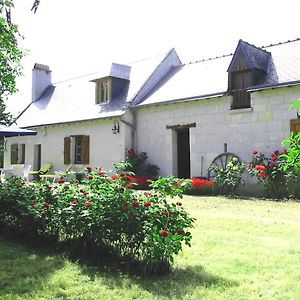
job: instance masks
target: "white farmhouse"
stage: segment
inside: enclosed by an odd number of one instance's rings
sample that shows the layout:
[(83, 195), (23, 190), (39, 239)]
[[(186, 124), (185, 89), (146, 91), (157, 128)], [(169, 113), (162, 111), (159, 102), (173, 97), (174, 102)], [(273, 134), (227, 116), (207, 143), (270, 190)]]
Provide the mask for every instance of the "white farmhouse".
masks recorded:
[(86, 165), (101, 166), (107, 170), (112, 169), (114, 163), (123, 160), (129, 148), (147, 152), (150, 163), (158, 165), (160, 169), (160, 175), (173, 175), (185, 178), (196, 176), (206, 177), (208, 173), (207, 169), (215, 157), (223, 153), (234, 153), (243, 161), (250, 161), (253, 149), (269, 154), (281, 147), (281, 141), (289, 136), (290, 131), (300, 131), (300, 123), (295, 110), (288, 110), (289, 105), (300, 97), (300, 39), (260, 48), (240, 40), (234, 54), (230, 54), (183, 64), (173, 48), (158, 64), (152, 65), (148, 61), (129, 65), (112, 64), (110, 71), (92, 78), (84, 77), (56, 84), (51, 83), (51, 72), (48, 66), (35, 64), (32, 76), (32, 100), (17, 120), (18, 127), (34, 129), (39, 133), (32, 137), (12, 137), (7, 139), (4, 164), (6, 168), (16, 165), (31, 164), (36, 170), (44, 163), (52, 163), (55, 170), (63, 170), (71, 163), (73, 170), (82, 170)]

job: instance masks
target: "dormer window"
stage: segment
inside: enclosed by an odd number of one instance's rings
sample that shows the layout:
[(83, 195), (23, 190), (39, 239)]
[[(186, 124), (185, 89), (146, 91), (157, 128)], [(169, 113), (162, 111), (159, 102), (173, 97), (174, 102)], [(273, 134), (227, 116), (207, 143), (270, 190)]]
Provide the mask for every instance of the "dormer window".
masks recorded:
[(249, 87), (252, 87), (260, 84), (263, 80), (268, 72), (270, 61), (271, 54), (268, 52), (262, 49), (249, 44), (241, 40), (240, 40), (231, 62), (228, 69), (228, 91), (230, 95), (232, 95), (231, 109), (235, 109), (250, 108), (251, 104), (250, 92), (247, 91)]
[(99, 79), (95, 81), (96, 83), (96, 104), (100, 104), (100, 103), (109, 101), (111, 98), (112, 90), (111, 83), (111, 79), (110, 77), (106, 77), (106, 78)]

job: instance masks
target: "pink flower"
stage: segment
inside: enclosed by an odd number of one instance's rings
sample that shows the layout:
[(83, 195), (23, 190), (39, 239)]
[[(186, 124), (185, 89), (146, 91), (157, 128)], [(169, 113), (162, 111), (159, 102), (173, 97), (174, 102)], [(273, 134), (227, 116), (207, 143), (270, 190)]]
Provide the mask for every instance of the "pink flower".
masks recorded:
[(90, 172), (92, 171), (92, 166), (87, 166), (86, 169), (89, 173)]
[(253, 168), (253, 165), (254, 164), (250, 163), (246, 166), (249, 168)]
[(87, 201), (86, 203), (85, 201), (85, 206), (88, 207), (92, 206), (91, 205), (91, 203)]
[(277, 157), (280, 153), (280, 152), (277, 148), (274, 152), (274, 153)]
[(76, 206), (78, 204), (76, 200), (74, 199), (70, 201), (70, 204), (74, 206)]
[(251, 153), (254, 155), (257, 155), (258, 151), (257, 153), (257, 150), (255, 150)]

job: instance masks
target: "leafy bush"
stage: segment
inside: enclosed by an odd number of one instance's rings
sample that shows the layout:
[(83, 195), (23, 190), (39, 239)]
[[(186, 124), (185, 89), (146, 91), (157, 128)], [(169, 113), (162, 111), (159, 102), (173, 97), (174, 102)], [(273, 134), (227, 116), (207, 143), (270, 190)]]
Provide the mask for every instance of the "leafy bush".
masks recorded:
[(129, 149), (127, 152), (127, 156), (125, 162), (127, 165), (126, 171), (131, 172), (135, 174), (135, 176), (150, 177), (157, 177), (159, 169), (159, 167), (155, 165), (150, 164), (146, 162), (148, 158), (147, 153), (145, 152), (138, 153), (133, 149)]
[(58, 241), (69, 241), (70, 245), (79, 239), (82, 243), (81, 247), (88, 245), (95, 248), (98, 246), (109, 249), (120, 256), (135, 261), (142, 262), (145, 266), (145, 271), (155, 272), (164, 268), (168, 269), (173, 260), (175, 254), (182, 250), (182, 243), (190, 245), (191, 235), (189, 231), (193, 226), (193, 220), (183, 208), (181, 202), (173, 203), (167, 201), (167, 196), (178, 196), (182, 198), (182, 194), (189, 185), (189, 181), (172, 178), (160, 178), (151, 184), (151, 190), (144, 193), (132, 189), (132, 183), (127, 182), (127, 173), (121, 173), (113, 178), (109, 176), (101, 169), (87, 167), (84, 179), (80, 185), (76, 180), (70, 183), (61, 178), (57, 185), (51, 185), (46, 181), (41, 181), (29, 186), (20, 179), (7, 180), (3, 185), (0, 194), (0, 212), (1, 222), (6, 226), (12, 229), (20, 230), (33, 237), (41, 236), (54, 238)]
[(242, 174), (245, 168), (244, 164), (239, 162), (239, 160), (235, 157), (233, 157), (229, 163), (225, 166), (225, 168), (219, 166), (215, 164), (211, 164), (209, 168), (209, 170), (213, 171), (215, 175), (214, 179), (216, 192), (223, 194), (234, 194), (239, 185), (242, 183)]
[(288, 184), (288, 190), (290, 195), (296, 198), (300, 199), (300, 132), (296, 134), (291, 133), (290, 138), (282, 142), (282, 146), (289, 147), (286, 151), (279, 156), (280, 162), (281, 162), (280, 166), (282, 171), (286, 172), (286, 177)]

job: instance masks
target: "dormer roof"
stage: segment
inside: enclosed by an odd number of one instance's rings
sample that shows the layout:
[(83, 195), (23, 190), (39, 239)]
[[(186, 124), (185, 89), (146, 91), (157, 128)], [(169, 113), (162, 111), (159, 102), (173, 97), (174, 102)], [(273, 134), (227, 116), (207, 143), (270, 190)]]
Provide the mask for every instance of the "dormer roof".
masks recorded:
[(239, 42), (227, 71), (228, 72), (240, 71), (242, 66), (238, 63), (242, 60), (239, 58), (243, 57), (246, 64), (243, 65), (244, 69), (258, 69), (268, 73), (270, 63), (271, 53), (263, 49), (250, 44), (240, 39)]

